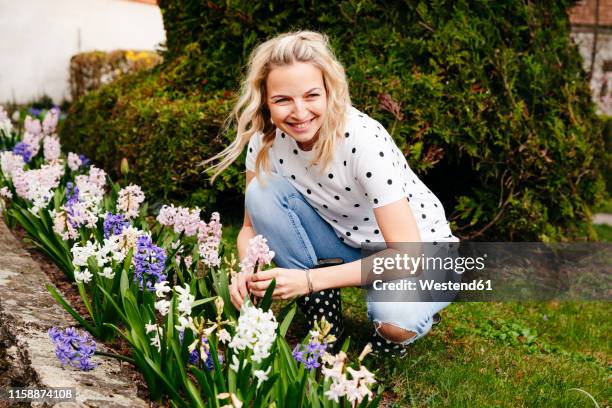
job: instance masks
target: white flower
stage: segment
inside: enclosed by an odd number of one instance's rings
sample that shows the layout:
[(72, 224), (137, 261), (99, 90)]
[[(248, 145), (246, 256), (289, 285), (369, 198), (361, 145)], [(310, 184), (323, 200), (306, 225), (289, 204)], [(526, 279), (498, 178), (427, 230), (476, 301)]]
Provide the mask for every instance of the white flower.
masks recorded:
[(221, 400), (229, 398), (231, 403), (223, 406), (220, 408), (241, 408), (243, 404), (235, 394), (231, 393), (221, 393), (217, 395), (217, 399)]
[(151, 324), (147, 323), (146, 325), (145, 323), (145, 330), (147, 334), (152, 333), (150, 332), (155, 332), (155, 336), (150, 339), (150, 343), (151, 345), (156, 347), (158, 351), (161, 351), (161, 341), (160, 336), (163, 336), (163, 328), (160, 327), (156, 324)]
[(157, 330), (158, 326), (157, 324), (146, 323), (145, 326), (145, 330), (148, 335), (150, 333)]
[(10, 190), (6, 186), (1, 188), (0, 189), (0, 197), (6, 198), (8, 199), (12, 199), (13, 196)]
[[(12, 124), (5, 109), (1, 106), (0, 107), (0, 138), (4, 136), (9, 136), (12, 130)], [(15, 117), (15, 112), (19, 116), (19, 111), (15, 111), (12, 116)], [(2, 132), (4, 132), (4, 135), (2, 135)], [(16, 122), (18, 120), (18, 116), (16, 121), (15, 119)]]
[(354, 380), (360, 381), (362, 383), (369, 385), (377, 383), (374, 376), (366, 367), (362, 365), (359, 370), (355, 370), (349, 367), (347, 368), (347, 372), (349, 372)]
[(168, 314), (170, 306), (171, 306), (171, 302), (164, 299), (161, 299), (154, 303), (154, 307), (162, 316), (166, 316)]
[(99, 275), (108, 279), (113, 279), (115, 275), (115, 274), (112, 268), (110, 267), (104, 267), (103, 270), (103, 272)]
[(256, 362), (260, 362), (269, 355), (269, 351), (276, 337), (276, 330), (278, 326), (274, 316), (271, 311), (266, 312), (251, 305), (248, 302), (243, 305), (236, 330), (236, 334), (228, 346), (234, 349), (241, 350), (248, 348), (253, 350), (252, 360)]
[(186, 315), (191, 315), (192, 306), (195, 301), (195, 296), (190, 294), (190, 288), (188, 284), (185, 284), (185, 287), (178, 286), (174, 286), (175, 292), (179, 294), (179, 299), (178, 309), (179, 313), (182, 313)]
[(77, 242), (71, 249), (73, 257), (73, 265), (76, 267), (88, 267), (88, 259), (92, 256), (96, 256), (97, 252), (99, 248), (98, 244), (92, 241), (88, 241), (83, 248)]
[(269, 368), (264, 372), (263, 370), (255, 370), (253, 374), (257, 379), (257, 388), (264, 382), (268, 379), (268, 375), (270, 371), (271, 367), (267, 367)]
[(229, 332), (225, 329), (221, 329), (218, 334), (218, 340), (223, 343), (228, 343), (230, 340), (231, 342), (231, 336)]
[(357, 381), (353, 380), (348, 380), (344, 383), (345, 387), (345, 390), (347, 398), (350, 402), (355, 402), (353, 401), (361, 402), (364, 396), (359, 386)]
[(339, 402), (339, 398), (343, 397), (346, 393), (345, 381), (339, 382), (334, 381), (330, 386), (330, 389), (323, 394), (327, 397), (327, 398), (336, 402)]
[(236, 354), (235, 354), (233, 355), (232, 356), (232, 364), (229, 365), (229, 368), (233, 370), (233, 371), (237, 373), (239, 370), (240, 365), (240, 361), (238, 359)]
[(146, 234), (144, 232), (129, 225), (128, 227), (123, 229), (120, 235), (113, 235), (104, 241), (104, 245), (109, 247), (109, 251), (112, 255), (113, 259), (118, 262), (122, 262), (127, 255), (130, 249), (136, 250), (137, 239), (141, 236)]
[(179, 315), (178, 320), (179, 325), (175, 325), (176, 330), (183, 332), (188, 328), (195, 332), (196, 332), (196, 330), (193, 324), (193, 318), (190, 316)]
[(165, 281), (158, 282), (154, 284), (156, 295), (159, 298), (165, 297), (165, 294), (171, 291), (171, 289), (169, 286), (168, 281), (163, 280)]
[(87, 268), (81, 271), (79, 270), (78, 269), (74, 271), (74, 278), (77, 283), (81, 282), (85, 283), (89, 283), (91, 280), (93, 276)]

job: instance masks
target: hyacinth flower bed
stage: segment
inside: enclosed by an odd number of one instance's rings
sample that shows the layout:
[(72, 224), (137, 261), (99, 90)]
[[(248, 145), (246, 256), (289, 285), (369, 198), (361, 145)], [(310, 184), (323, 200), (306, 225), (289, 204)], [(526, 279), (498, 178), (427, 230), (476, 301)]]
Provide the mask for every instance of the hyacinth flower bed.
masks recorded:
[[(33, 243), (75, 284), (86, 313), (79, 313), (54, 286), (48, 286), (49, 293), (76, 321), (80, 327), (54, 327), (49, 330), (49, 341), (54, 343), (59, 364), (73, 370), (95, 370), (101, 356), (118, 358), (134, 364), (144, 377), (152, 400), (169, 402), (173, 406), (244, 407), (376, 407), (383, 391), (362, 361), (369, 351), (368, 345), (359, 356), (347, 357), (348, 343), (336, 345), (327, 321), (321, 320), (301, 343), (291, 348), (284, 337), (296, 312), (295, 303), (290, 303), (282, 312), (280, 322), (270, 309), (273, 284), (257, 306), (247, 300), (239, 312), (230, 303), (228, 282), (233, 273), (254, 273), (269, 264), (274, 255), (268, 248), (264, 237), (258, 236), (251, 240), (247, 257), (239, 263), (222, 254), (220, 214), (212, 213), (208, 221), (201, 219), (201, 209), (164, 205), (154, 219), (149, 213), (145, 195), (138, 185), (120, 186), (84, 157), (72, 152), (63, 154), (55, 131), (60, 112), (52, 109), (41, 118), (26, 117), (18, 130), (0, 106), (0, 209), (9, 228), (19, 224)], [(130, 355), (114, 355), (98, 351), (96, 341), (109, 342), (119, 337), (130, 345)]]

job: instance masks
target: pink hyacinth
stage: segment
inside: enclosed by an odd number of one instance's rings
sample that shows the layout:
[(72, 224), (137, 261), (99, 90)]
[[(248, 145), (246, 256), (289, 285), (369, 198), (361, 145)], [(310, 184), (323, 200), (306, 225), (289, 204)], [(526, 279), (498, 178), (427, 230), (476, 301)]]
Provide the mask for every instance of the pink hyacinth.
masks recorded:
[(270, 263), (275, 255), (274, 251), (270, 250), (267, 244), (267, 239), (260, 235), (257, 235), (249, 240), (247, 255), (240, 263), (241, 273), (256, 273), (260, 266), (265, 265)]
[(50, 135), (54, 133), (56, 129), (59, 117), (59, 109), (55, 108), (51, 108), (46, 114), (42, 124), (42, 130), (46, 135)]
[(73, 171), (77, 171), (82, 164), (82, 161), (78, 155), (72, 152), (68, 153), (67, 161), (68, 167)]
[(35, 119), (28, 115), (27, 115), (25, 119), (24, 126), (26, 134), (27, 133), (38, 136), (41, 133), (42, 129), (41, 124), (39, 119)]
[(22, 170), (25, 165), (23, 157), (15, 154), (9, 151), (0, 152), (0, 169), (7, 180), (11, 180), (14, 178), (14, 174), (19, 171)]
[(218, 212), (214, 212), (211, 216), (210, 223), (205, 223), (204, 221), (200, 221), (198, 227), (198, 233), (199, 253), (202, 259), (203, 263), (209, 266), (220, 266), (219, 249), (222, 233), (222, 225), (220, 222), (220, 216)]
[(39, 133), (34, 133), (26, 132), (23, 137), (22, 142), (28, 145), (29, 149), (32, 153), (32, 157), (36, 156), (38, 153), (40, 149), (40, 142), (43, 136)]
[(106, 182), (106, 173), (102, 170), (92, 165), (88, 175), (80, 175), (75, 178), (75, 183), (78, 188), (80, 197), (84, 200), (98, 203), (103, 199), (105, 182)]
[(191, 209), (184, 207), (174, 207), (174, 205), (164, 205), (160, 210), (157, 219), (158, 222), (163, 225), (169, 227), (173, 227), (176, 234), (184, 233), (185, 236), (194, 236), (198, 233), (198, 229), (200, 222), (200, 209), (198, 208)]
[(197, 207), (191, 210), (188, 208), (182, 207), (178, 207), (174, 219), (174, 232), (179, 233), (184, 232), (185, 236), (193, 236), (197, 234), (200, 221), (200, 209)]
[(58, 187), (61, 176), (63, 175), (64, 167), (60, 165), (43, 165), (40, 169), (24, 171), (19, 168), (13, 175), (13, 181), (17, 195), (32, 202), (33, 204), (32, 212), (36, 214), (39, 209), (47, 205), (49, 201), (53, 196), (53, 190)]
[(166, 226), (173, 226), (175, 217), (178, 210), (173, 205), (167, 206), (169, 205), (163, 205), (156, 219), (161, 225)]
[(99, 189), (103, 189), (106, 183), (106, 175), (107, 175), (105, 171), (92, 165), (90, 167), (89, 178), (90, 182), (95, 184)]
[(117, 209), (123, 213), (127, 219), (134, 218), (138, 216), (138, 212), (141, 204), (145, 200), (145, 196), (140, 187), (132, 184), (120, 190), (118, 196), (117, 205)]
[(45, 161), (50, 162), (58, 160), (60, 156), (60, 143), (58, 139), (54, 137), (48, 136), (44, 138), (43, 145), (43, 150)]

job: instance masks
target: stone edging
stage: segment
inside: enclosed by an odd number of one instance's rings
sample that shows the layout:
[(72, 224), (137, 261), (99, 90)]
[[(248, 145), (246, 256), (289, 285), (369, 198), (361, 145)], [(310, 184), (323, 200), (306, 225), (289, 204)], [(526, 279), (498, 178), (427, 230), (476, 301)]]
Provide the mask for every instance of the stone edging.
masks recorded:
[[(53, 326), (63, 327), (76, 325), (75, 320), (60, 307), (46, 290), (45, 285), (51, 282), (39, 266), (24, 249), (2, 221), (0, 221), (0, 387), (11, 386), (62, 387), (76, 387), (76, 403), (60, 403), (55, 406), (69, 407), (148, 407), (147, 403), (137, 396), (136, 384), (125, 376), (125, 364), (120, 364), (117, 360), (95, 356), (94, 361), (101, 363), (95, 370), (84, 372), (69, 368), (63, 368), (55, 356), (54, 347), (47, 334), (47, 330)], [(105, 350), (99, 343), (98, 347)]]

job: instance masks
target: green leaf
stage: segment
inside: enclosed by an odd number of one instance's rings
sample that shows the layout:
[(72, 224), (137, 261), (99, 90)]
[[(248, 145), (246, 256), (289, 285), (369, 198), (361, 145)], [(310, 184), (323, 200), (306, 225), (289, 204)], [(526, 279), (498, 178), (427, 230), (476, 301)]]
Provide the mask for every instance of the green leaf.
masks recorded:
[(276, 284), (276, 280), (274, 279), (273, 279), (267, 289), (262, 300), (259, 305), (260, 308), (265, 311), (268, 311), (272, 303), (272, 295)]
[(279, 335), (284, 338), (286, 334), (293, 319), (295, 315), (297, 310), (297, 306), (295, 302), (292, 302), (282, 322), (279, 327)]
[(46, 287), (49, 292), (58, 303), (72, 316), (91, 334), (96, 338), (98, 334), (96, 328), (90, 324), (79, 315), (64, 299), (58, 292), (55, 287), (50, 284), (47, 284)]

